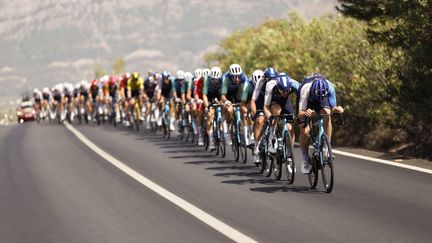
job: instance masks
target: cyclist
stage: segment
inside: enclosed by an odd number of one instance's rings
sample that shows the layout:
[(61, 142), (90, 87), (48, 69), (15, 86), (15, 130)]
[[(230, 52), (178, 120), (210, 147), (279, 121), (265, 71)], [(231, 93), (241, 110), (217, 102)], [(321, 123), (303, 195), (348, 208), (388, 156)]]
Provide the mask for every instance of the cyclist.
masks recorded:
[(131, 76), (127, 83), (127, 97), (129, 101), (129, 108), (130, 114), (133, 114), (134, 109), (137, 102), (139, 109), (135, 109), (138, 114), (136, 114), (137, 118), (141, 118), (142, 97), (144, 92), (144, 82), (142, 78), (140, 76), (138, 72), (134, 72)]
[(146, 129), (150, 129), (150, 119), (155, 96), (155, 92), (157, 84), (160, 79), (160, 74), (156, 72), (151, 72), (149, 71), (150, 76), (146, 77), (146, 81), (144, 84), (144, 93), (143, 95), (145, 104), (146, 128)]
[[(233, 120), (234, 112), (233, 108), (232, 103), (237, 103), (241, 101), (242, 91), (243, 91), (242, 87), (247, 81), (247, 77), (239, 64), (233, 64), (229, 66), (229, 71), (224, 74), (223, 79), (221, 95), (221, 100), (225, 106), (223, 111), (225, 119), (223, 123), (223, 127), (226, 139), (228, 145), (231, 145), (231, 139), (230, 134), (228, 130), (228, 123), (231, 124)], [(245, 104), (241, 104), (241, 112), (243, 120), (243, 124), (246, 124), (245, 114), (247, 113), (247, 108)]]
[[(52, 101), (52, 106), (53, 110), (55, 107), (55, 111), (60, 114), (57, 115), (59, 115), (63, 113), (63, 106), (62, 102), (63, 92), (63, 84), (61, 83), (57, 83), (52, 89), (53, 100)], [(52, 119), (56, 118), (53, 115)]]
[(123, 112), (127, 111), (128, 102), (127, 101), (127, 83), (131, 76), (129, 72), (124, 72), (126, 73), (123, 73), (119, 80), (119, 97), (120, 103), (122, 107), (122, 112), (121, 116), (123, 120), (125, 117), (125, 113)]
[(119, 94), (119, 86), (118, 77), (116, 76), (110, 76), (108, 80), (109, 81), (105, 83), (104, 88), (104, 92), (106, 97), (107, 103), (111, 105), (112, 111), (113, 112), (115, 112), (116, 116), (115, 115), (116, 122), (120, 122), (120, 120), (119, 107), (117, 102)]
[(35, 110), (38, 115), (41, 110), (42, 93), (39, 89), (35, 88), (33, 91), (33, 95)]
[[(267, 119), (270, 119), (270, 116), (277, 116), (283, 114), (294, 114), (294, 110), (292, 105), (292, 101), (290, 95), (293, 93), (297, 93), (299, 89), (299, 83), (293, 79), (292, 79), (285, 73), (280, 73), (277, 78), (269, 81), (266, 86), (266, 92), (264, 102), (264, 111)], [(275, 130), (277, 125), (276, 121), (269, 125), (271, 126), (269, 137), (269, 146), (268, 151), (271, 153), (275, 153), (277, 143), (273, 143), (273, 139), (275, 139)], [(294, 144), (294, 139), (295, 135), (293, 126), (289, 123), (287, 123), (287, 128), (290, 133), (292, 138), (291, 143)]]
[(333, 83), (328, 80), (321, 74), (312, 74), (304, 79), (300, 87), (300, 95), (298, 105), (298, 114), (300, 121), (300, 136), (299, 140), (302, 153), (302, 173), (306, 174), (310, 173), (311, 167), (309, 162), (307, 149), (309, 145), (308, 137), (310, 132), (309, 126), (304, 127), (303, 123), (305, 117), (311, 117), (319, 114), (324, 115), (324, 128), (325, 132), (328, 136), (330, 143), (332, 134), (331, 113), (343, 113), (344, 111), (343, 107), (337, 106), (336, 99), (336, 92)]
[(41, 107), (44, 112), (44, 116), (47, 116), (47, 112), (49, 108), (50, 103), (52, 99), (52, 97), (50, 89), (48, 87), (44, 87), (42, 90), (42, 96)]
[(180, 118), (181, 110), (181, 105), (180, 105), (182, 102), (181, 95), (181, 91), (184, 80), (184, 71), (182, 70), (178, 70), (176, 74), (176, 78), (174, 79), (173, 86), (174, 84), (173, 91), (173, 97), (176, 104), (175, 109), (175, 117), (176, 117), (174, 125), (176, 129), (177, 131), (179, 127), (179, 126), (178, 122)]
[(261, 135), (262, 137), (261, 131), (264, 124), (265, 119), (264, 114), (264, 102), (266, 85), (268, 81), (277, 78), (278, 74), (274, 68), (270, 67), (263, 72), (262, 70), (257, 70), (253, 72), (252, 79), (255, 84), (255, 88), (252, 95), (250, 105), (251, 109), (251, 113), (254, 118), (255, 124), (254, 135), (255, 141), (254, 139), (255, 144), (254, 149), (254, 163), (258, 164), (261, 162), (261, 158), (259, 155), (259, 150)]
[[(206, 77), (208, 76), (207, 71), (207, 69), (202, 70), (198, 69), (195, 72), (195, 78), (193, 81), (193, 87), (194, 85), (193, 92), (194, 102), (192, 102), (192, 107), (193, 115), (196, 120), (198, 131), (198, 143), (199, 147), (204, 145), (203, 138), (203, 108), (204, 110), (203, 103), (203, 89), (205, 78)], [(204, 70), (207, 72), (204, 74)]]
[(210, 74), (205, 80), (202, 93), (203, 95), (204, 106), (206, 107), (207, 113), (207, 125), (206, 123), (208, 137), (209, 137), (209, 150), (215, 149), (215, 146), (213, 136), (213, 125), (212, 127), (214, 113), (214, 109), (210, 107), (210, 103), (216, 103), (218, 99), (219, 99), (221, 95), (222, 81), (222, 72), (220, 67), (212, 67)]
[(162, 112), (166, 104), (166, 102), (170, 102), (170, 114), (169, 114), (171, 118), (170, 121), (170, 130), (175, 130), (174, 125), (175, 116), (174, 115), (174, 103), (172, 99), (173, 95), (174, 86), (173, 81), (169, 72), (167, 71), (163, 71), (160, 79), (156, 87), (156, 98), (155, 100), (160, 102), (160, 104), (161, 104), (159, 108)]

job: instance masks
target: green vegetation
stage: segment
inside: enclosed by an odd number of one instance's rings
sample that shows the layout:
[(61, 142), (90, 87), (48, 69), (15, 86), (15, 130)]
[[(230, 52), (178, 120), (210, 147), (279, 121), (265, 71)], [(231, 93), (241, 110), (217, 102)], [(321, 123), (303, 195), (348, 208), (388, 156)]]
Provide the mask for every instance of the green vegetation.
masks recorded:
[(123, 58), (120, 58), (116, 59), (116, 60), (112, 66), (112, 70), (113, 74), (118, 75), (122, 74), (124, 72), (126, 63), (125, 64), (125, 60)]
[(293, 78), (300, 81), (311, 72), (318, 72), (323, 74), (333, 81), (337, 89), (338, 103), (346, 108), (346, 115), (347, 125), (340, 129), (336, 129), (334, 142), (346, 145), (359, 145), (377, 149), (389, 149), (401, 147), (406, 147), (411, 152), (415, 150), (403, 145), (416, 144), (416, 151), (427, 151), (428, 142), (431, 132), (413, 125), (415, 114), (402, 106), (406, 99), (401, 92), (405, 87), (403, 80), (400, 75), (401, 69), (410, 59), (402, 45), (389, 47), (386, 43), (370, 41), (368, 31), (369, 27), (367, 23), (349, 17), (337, 16), (327, 16), (317, 17), (308, 22), (293, 13), (288, 18), (275, 20), (269, 19), (257, 27), (250, 28), (233, 34), (221, 42), (218, 51), (206, 55), (205, 59), (208, 65), (219, 64), (225, 71), (231, 63), (239, 63), (249, 75), (257, 68), (263, 69), (270, 65), (274, 65), (279, 71), (285, 71)]
[(95, 78), (100, 78), (106, 74), (105, 70), (98, 64), (95, 64), (94, 68), (94, 72)]

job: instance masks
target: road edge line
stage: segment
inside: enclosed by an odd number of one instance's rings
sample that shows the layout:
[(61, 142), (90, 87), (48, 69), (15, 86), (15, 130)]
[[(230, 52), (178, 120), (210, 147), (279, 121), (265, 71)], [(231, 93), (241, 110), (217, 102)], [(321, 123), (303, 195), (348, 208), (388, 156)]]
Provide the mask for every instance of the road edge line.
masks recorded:
[(165, 189), (137, 172), (119, 160), (115, 158), (100, 148), (67, 122), (64, 122), (65, 127), (77, 137), (82, 142), (97, 154), (120, 170), (162, 197), (174, 204), (209, 226), (232, 240), (236, 242), (257, 242), (257, 241), (244, 234), (218, 219), (178, 196)]

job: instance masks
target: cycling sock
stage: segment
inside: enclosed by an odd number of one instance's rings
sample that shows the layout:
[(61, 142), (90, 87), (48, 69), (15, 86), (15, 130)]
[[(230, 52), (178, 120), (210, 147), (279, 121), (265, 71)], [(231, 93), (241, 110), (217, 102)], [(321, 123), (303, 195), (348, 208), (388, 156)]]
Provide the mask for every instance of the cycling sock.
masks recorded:
[(228, 133), (228, 127), (227, 122), (225, 119), (223, 122), (223, 127), (224, 133)]
[(303, 161), (308, 161), (308, 156), (307, 152), (302, 151), (302, 157)]
[(246, 145), (248, 145), (249, 141), (248, 140), (249, 136), (248, 135), (248, 127), (246, 126), (243, 127), (244, 131), (244, 137)]

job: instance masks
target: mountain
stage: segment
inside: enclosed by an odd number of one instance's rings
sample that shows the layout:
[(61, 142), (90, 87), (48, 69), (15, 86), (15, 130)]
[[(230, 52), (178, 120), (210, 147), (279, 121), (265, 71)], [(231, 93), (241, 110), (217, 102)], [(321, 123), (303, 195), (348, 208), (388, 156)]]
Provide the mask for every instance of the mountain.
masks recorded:
[(50, 86), (59, 81), (74, 81), (93, 78), (95, 66), (99, 65), (106, 70), (111, 70), (112, 63), (118, 58), (122, 58), (127, 62), (126, 70), (144, 72), (149, 68), (157, 70), (167, 69), (173, 71), (179, 68), (190, 70), (201, 65), (204, 53), (215, 49), (220, 40), (235, 31), (260, 23), (267, 17), (278, 18), (286, 16), (290, 11), (297, 11), (306, 18), (333, 12), (337, 0), (241, 0), (202, 1), (198, 0), (73, 0), (66, 1), (50, 0), (24, 0), (10, 1), (0, 0), (0, 52), (2, 56), (0, 60), (0, 102), (32, 87)]

